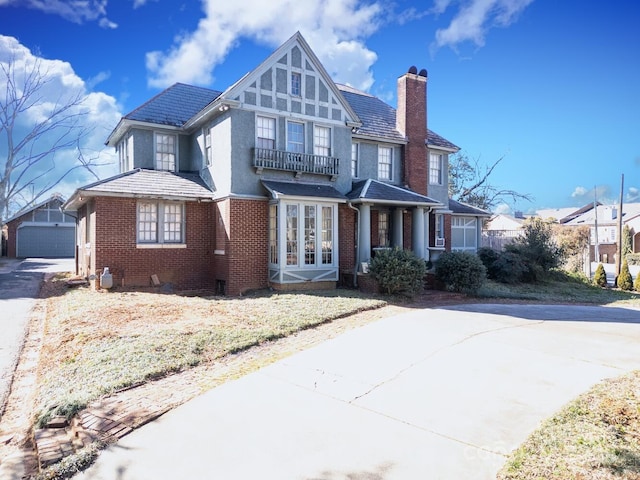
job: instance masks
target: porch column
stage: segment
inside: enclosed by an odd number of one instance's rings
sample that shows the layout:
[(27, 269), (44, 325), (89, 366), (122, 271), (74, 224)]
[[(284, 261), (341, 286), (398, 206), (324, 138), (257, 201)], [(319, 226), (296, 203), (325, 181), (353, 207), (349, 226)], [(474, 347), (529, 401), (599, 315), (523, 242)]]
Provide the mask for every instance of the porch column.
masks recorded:
[(403, 249), (403, 208), (395, 208), (393, 212), (393, 223), (392, 245), (401, 249)]
[(425, 231), (424, 208), (420, 207), (416, 207), (412, 212), (412, 244), (414, 253), (420, 258), (425, 258), (425, 242), (424, 235)]
[(432, 210), (429, 208), (424, 210), (424, 237), (425, 253), (424, 257), (426, 261), (430, 259), (430, 248), (429, 250), (430, 235), (429, 231), (430, 219), (429, 217)]
[(371, 256), (371, 219), (370, 204), (361, 204), (359, 208), (360, 213), (359, 216), (360, 221), (359, 230), (359, 257), (358, 262), (360, 263), (369, 261)]

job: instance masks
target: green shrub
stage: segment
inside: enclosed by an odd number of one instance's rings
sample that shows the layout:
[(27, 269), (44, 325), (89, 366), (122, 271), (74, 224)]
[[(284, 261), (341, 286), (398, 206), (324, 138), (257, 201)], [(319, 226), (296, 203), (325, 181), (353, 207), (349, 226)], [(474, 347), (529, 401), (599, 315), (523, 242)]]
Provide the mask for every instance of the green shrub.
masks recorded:
[(445, 252), (439, 258), (436, 263), (436, 279), (444, 284), (447, 290), (458, 292), (467, 292), (471, 293), (475, 292), (483, 285), (486, 278), (486, 269), (479, 257), (474, 254), (466, 252)]
[(604, 267), (602, 263), (599, 263), (594, 274), (593, 284), (594, 282), (594, 284), (599, 286), (604, 287), (608, 286), (606, 274)]
[(640, 292), (640, 272), (637, 273), (634, 283), (634, 290)]
[(560, 266), (564, 259), (564, 253), (563, 249), (557, 246), (553, 238), (553, 233), (552, 224), (539, 218), (533, 217), (524, 224), (523, 231), (523, 235), (514, 240), (514, 242), (505, 246), (505, 251), (522, 256), (522, 263), (527, 267), (521, 278), (525, 282), (536, 282), (540, 280), (553, 268)]
[(620, 271), (620, 273), (617, 278), (617, 284), (618, 288), (623, 289), (621, 290), (629, 291), (633, 290), (633, 283), (631, 275), (629, 269), (627, 261), (623, 260)]
[(491, 279), (495, 279), (495, 277), (493, 269), (494, 263), (499, 257), (500, 253), (497, 251), (489, 247), (482, 247), (477, 250), (477, 256), (482, 262), (485, 267), (486, 271), (487, 277)]
[(413, 252), (395, 247), (393, 249), (378, 251), (370, 263), (370, 272), (377, 281), (381, 289), (388, 294), (394, 294), (399, 293), (409, 295), (413, 295), (422, 289), (426, 267), (425, 261), (416, 256)]
[(629, 265), (640, 266), (640, 253), (629, 253), (624, 257), (627, 261)]
[(500, 254), (498, 258), (493, 264), (492, 270), (493, 274), (492, 279), (502, 283), (516, 284), (522, 282), (526, 274), (531, 270), (520, 253), (510, 251), (505, 251)]

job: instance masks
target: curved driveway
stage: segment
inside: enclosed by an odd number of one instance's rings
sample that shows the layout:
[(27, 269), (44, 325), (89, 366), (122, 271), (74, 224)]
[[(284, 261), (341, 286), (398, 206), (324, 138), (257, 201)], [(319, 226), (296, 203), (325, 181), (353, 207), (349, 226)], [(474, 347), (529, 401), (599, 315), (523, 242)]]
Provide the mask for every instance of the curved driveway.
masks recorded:
[(0, 415), (2, 414), (19, 354), (22, 348), (31, 310), (39, 291), (44, 274), (48, 272), (74, 271), (74, 259), (31, 259), (21, 260), (2, 258), (0, 265), (0, 408)]
[(640, 310), (601, 307), (501, 305), (470, 305), (441, 309), (425, 309), (382, 320), (350, 332), (212, 390), (125, 437), (100, 455), (95, 465), (78, 477), (84, 479), (160, 479), (187, 478), (335, 480), (352, 478), (376, 480), (415, 479), (494, 479), (508, 452), (518, 446), (542, 421), (571, 399), (600, 380), (640, 368)]

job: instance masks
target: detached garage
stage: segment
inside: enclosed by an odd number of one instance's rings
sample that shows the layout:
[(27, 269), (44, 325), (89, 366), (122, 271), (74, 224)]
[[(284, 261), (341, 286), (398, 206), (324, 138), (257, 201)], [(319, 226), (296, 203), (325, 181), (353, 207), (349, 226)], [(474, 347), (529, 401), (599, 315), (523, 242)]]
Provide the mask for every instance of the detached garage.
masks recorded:
[(75, 218), (61, 212), (60, 207), (65, 201), (60, 195), (53, 195), (52, 197), (28, 210), (21, 212), (7, 221), (8, 233), (8, 244), (7, 255), (11, 257), (24, 258), (30, 257), (49, 258), (62, 258), (67, 257), (71, 258), (75, 256)]

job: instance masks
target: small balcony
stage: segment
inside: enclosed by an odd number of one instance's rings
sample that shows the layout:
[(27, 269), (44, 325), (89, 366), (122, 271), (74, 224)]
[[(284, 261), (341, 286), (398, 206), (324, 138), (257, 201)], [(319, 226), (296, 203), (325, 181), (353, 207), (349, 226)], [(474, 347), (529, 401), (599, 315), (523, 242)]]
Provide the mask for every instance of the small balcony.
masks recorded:
[(257, 147), (253, 149), (253, 165), (259, 175), (263, 169), (269, 169), (295, 172), (297, 178), (304, 173), (330, 175), (334, 181), (339, 172), (339, 158), (318, 155), (298, 153)]

